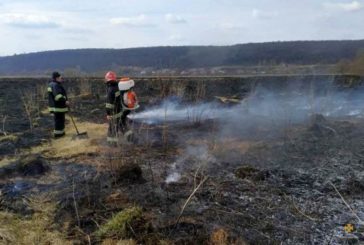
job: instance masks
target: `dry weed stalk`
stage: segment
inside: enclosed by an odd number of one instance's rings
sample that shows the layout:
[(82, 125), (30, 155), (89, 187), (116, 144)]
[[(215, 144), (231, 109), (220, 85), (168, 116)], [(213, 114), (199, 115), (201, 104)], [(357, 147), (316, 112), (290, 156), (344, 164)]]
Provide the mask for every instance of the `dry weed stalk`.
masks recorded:
[(75, 182), (73, 178), (72, 185), (72, 192), (73, 202), (75, 210), (76, 217), (77, 219), (78, 227), (81, 227), (80, 219), (78, 209), (76, 200), (75, 195)]
[(204, 81), (198, 81), (196, 87), (195, 97), (195, 101), (197, 101), (205, 98), (206, 94), (206, 85)]
[(160, 98), (165, 98), (169, 95), (170, 91), (170, 87), (169, 84), (168, 84), (160, 78), (157, 81), (157, 87), (159, 88), (160, 92)]
[(7, 135), (5, 128), (5, 124), (7, 119), (7, 115), (5, 115), (4, 117), (3, 115), (2, 122), (2, 128), (1, 132), (4, 136), (8, 136)]
[(43, 106), (44, 107), (47, 104), (48, 100), (47, 96), (48, 96), (47, 88), (49, 88), (45, 85), (37, 85), (36, 88), (36, 92), (37, 108), (36, 106), (38, 116), (42, 115), (41, 114), (41, 110)]
[(195, 194), (200, 188), (207, 180), (210, 177), (206, 176), (205, 177), (199, 184), (192, 192), (184, 204), (176, 221), (175, 228), (176, 228), (183, 214), (185, 209), (191, 200), (192, 198)]
[(168, 133), (167, 116), (167, 110), (168, 110), (167, 106), (165, 106), (164, 111), (164, 121), (162, 127), (162, 139), (165, 152), (167, 150), (168, 140)]
[(194, 185), (193, 189), (196, 189), (197, 179), (198, 174), (202, 166), (202, 164), (201, 164), (196, 171), (194, 175)]
[(286, 200), (291, 201), (292, 204), (296, 211), (302, 215), (303, 216), (310, 220), (315, 222), (319, 220), (314, 218), (313, 218), (301, 211), (297, 206), (292, 198), (290, 200), (288, 197), (284, 192), (284, 198), (285, 196)]
[[(145, 142), (146, 152), (151, 152), (152, 142), (151, 144), (150, 133), (150, 126), (147, 124), (143, 125), (139, 128), (139, 134), (141, 129), (142, 128), (146, 127), (146, 135)], [(149, 169), (151, 173), (152, 181), (153, 185), (155, 183), (154, 179), (154, 175), (151, 163), (151, 158), (148, 158), (148, 163)]]
[(171, 88), (171, 93), (176, 96), (182, 98), (185, 96), (185, 91), (186, 87), (185, 84), (180, 81), (174, 81)]

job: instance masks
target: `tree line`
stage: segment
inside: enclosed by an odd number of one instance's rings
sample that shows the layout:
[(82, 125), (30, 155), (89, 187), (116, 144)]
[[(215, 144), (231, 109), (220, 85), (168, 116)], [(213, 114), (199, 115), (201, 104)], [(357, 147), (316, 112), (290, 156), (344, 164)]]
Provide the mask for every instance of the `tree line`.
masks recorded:
[(73, 69), (82, 73), (95, 73), (111, 69), (122, 66), (131, 67), (137, 67), (157, 69), (184, 69), (208, 67), (231, 66), (244, 66), (286, 64), (308, 65), (313, 64), (335, 64), (343, 60), (353, 60), (364, 48), (364, 40), (347, 40), (345, 41), (301, 41), (256, 43), (240, 44), (229, 46), (175, 46), (140, 48), (118, 49), (80, 49), (68, 50), (48, 51), (0, 57), (0, 75), (15, 75), (28, 74), (39, 75), (46, 74), (53, 70), (58, 70), (63, 71), (67, 69)]

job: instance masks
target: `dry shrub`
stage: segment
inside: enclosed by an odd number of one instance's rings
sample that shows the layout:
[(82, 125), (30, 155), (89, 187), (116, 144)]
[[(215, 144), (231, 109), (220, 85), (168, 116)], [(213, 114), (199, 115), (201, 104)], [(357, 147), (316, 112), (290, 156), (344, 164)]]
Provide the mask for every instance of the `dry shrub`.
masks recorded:
[(161, 98), (165, 98), (169, 96), (170, 94), (170, 83), (164, 80), (160, 79), (159, 79), (154, 82), (156, 83), (154, 87), (159, 91), (159, 97)]
[(195, 97), (196, 101), (203, 100), (206, 96), (206, 83), (203, 81), (198, 81), (196, 87)]
[(27, 92), (22, 91), (20, 97), (21, 95), (21, 99), (26, 117), (29, 123), (29, 128), (31, 132), (36, 125), (37, 127), (36, 119), (39, 118), (40, 109), (39, 100), (38, 100), (36, 92), (34, 91), (26, 93)]
[(221, 228), (216, 230), (211, 234), (210, 241), (212, 245), (228, 245), (228, 239), (229, 235), (228, 234), (224, 229)]
[(87, 79), (83, 78), (81, 78), (79, 82), (80, 95), (91, 95), (92, 93), (92, 86), (91, 82)]
[[(142, 159), (134, 156), (138, 156), (138, 150), (133, 147), (128, 147), (128, 145), (122, 145), (122, 147), (100, 147), (97, 152), (99, 153), (100, 159), (97, 163), (98, 172), (102, 172), (106, 171), (110, 173), (112, 177), (112, 181), (116, 183), (123, 182), (138, 182), (144, 180), (142, 176), (142, 170), (140, 166)], [(130, 154), (131, 151), (134, 154)]]
[(116, 207), (120, 207), (129, 205), (129, 198), (127, 194), (119, 190), (115, 192), (106, 197), (105, 202), (106, 205), (109, 206)]
[(210, 244), (213, 245), (247, 245), (248, 243), (241, 238), (232, 239), (227, 231), (222, 228), (218, 228), (220, 229), (216, 229), (211, 235), (210, 240)]
[(171, 96), (184, 97), (186, 94), (186, 83), (182, 81), (176, 81), (164, 79), (157, 79), (152, 82), (152, 86), (158, 90), (159, 92), (159, 97), (163, 99), (164, 98)]
[(183, 98), (185, 96), (186, 84), (184, 82), (180, 81), (174, 81), (171, 86), (170, 90), (170, 94), (174, 95), (178, 97)]

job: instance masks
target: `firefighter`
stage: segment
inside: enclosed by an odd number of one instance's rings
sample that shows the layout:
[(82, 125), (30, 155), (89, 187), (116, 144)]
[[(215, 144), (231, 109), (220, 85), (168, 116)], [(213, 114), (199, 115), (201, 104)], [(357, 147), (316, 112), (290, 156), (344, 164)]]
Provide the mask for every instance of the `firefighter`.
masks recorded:
[(135, 84), (134, 80), (133, 80), (129, 78), (121, 78), (118, 84), (119, 89), (121, 92), (122, 116), (121, 114), (121, 127), (125, 137), (128, 138), (128, 136), (132, 134), (132, 131), (128, 129), (127, 117), (129, 113), (133, 110), (137, 109), (139, 107), (138, 100), (136, 94), (133, 90), (133, 88)]
[(54, 117), (54, 129), (53, 133), (55, 138), (59, 138), (65, 135), (65, 113), (68, 112), (69, 103), (65, 89), (62, 85), (63, 81), (61, 74), (57, 72), (52, 72), (52, 81), (49, 82), (48, 87), (48, 93), (49, 109), (50, 113), (53, 113)]
[(120, 123), (122, 114), (121, 99), (121, 94), (118, 88), (117, 78), (115, 73), (112, 71), (108, 71), (105, 76), (105, 81), (107, 88), (107, 96), (106, 107), (107, 119), (109, 123), (107, 138), (107, 142), (114, 145), (118, 143), (118, 136), (120, 129)]

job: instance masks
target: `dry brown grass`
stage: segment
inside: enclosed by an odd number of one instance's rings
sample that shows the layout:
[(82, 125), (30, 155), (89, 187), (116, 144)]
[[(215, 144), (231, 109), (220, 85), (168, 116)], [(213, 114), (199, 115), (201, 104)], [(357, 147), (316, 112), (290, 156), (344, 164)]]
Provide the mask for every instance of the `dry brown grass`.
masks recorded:
[(6, 166), (6, 165), (10, 164), (10, 163), (15, 161), (18, 160), (18, 157), (7, 157), (9, 156), (5, 157), (1, 160), (0, 161), (0, 167)]
[(216, 152), (235, 151), (241, 152), (242, 153), (246, 153), (249, 149), (251, 147), (254, 145), (254, 142), (248, 141), (242, 141), (238, 139), (230, 138), (229, 139), (225, 139), (221, 140), (218, 144), (215, 144), (212, 148), (213, 151)]
[(75, 129), (74, 129), (72, 124), (67, 124), (65, 129), (67, 134), (63, 137), (59, 139), (52, 139), (50, 144), (48, 144), (32, 148), (31, 153), (43, 153), (44, 156), (54, 158), (69, 158), (85, 154), (97, 152), (101, 144), (106, 141), (107, 124), (98, 124), (86, 122), (76, 122), (77, 126), (80, 132), (88, 131), (88, 138), (82, 137), (75, 137), (76, 135)]
[(128, 240), (116, 240), (110, 239), (106, 239), (100, 244), (103, 245), (137, 245), (137, 243), (133, 240), (132, 239)]
[(0, 244), (16, 244), (20, 245), (37, 244), (53, 244), (57, 245), (66, 244), (72, 244), (66, 240), (65, 236), (55, 229), (52, 224), (53, 222), (56, 209), (56, 203), (50, 202), (48, 198), (43, 196), (39, 196), (27, 200), (30, 206), (35, 212), (30, 218), (19, 217), (18, 215), (4, 211), (0, 213)]

